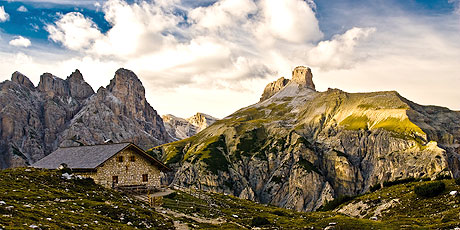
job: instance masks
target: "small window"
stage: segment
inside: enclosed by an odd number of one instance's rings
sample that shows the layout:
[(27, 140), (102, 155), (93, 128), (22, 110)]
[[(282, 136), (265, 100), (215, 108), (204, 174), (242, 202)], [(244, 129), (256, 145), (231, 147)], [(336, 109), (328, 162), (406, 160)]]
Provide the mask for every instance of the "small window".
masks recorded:
[(148, 174), (143, 174), (142, 177), (142, 181), (144, 182), (148, 182)]
[(131, 162), (135, 162), (135, 156), (130, 156), (130, 160)]
[(118, 158), (118, 162), (123, 162), (124, 161), (123, 156), (119, 156)]
[(118, 176), (113, 176), (112, 178), (112, 182), (115, 184), (119, 183), (118, 182)]

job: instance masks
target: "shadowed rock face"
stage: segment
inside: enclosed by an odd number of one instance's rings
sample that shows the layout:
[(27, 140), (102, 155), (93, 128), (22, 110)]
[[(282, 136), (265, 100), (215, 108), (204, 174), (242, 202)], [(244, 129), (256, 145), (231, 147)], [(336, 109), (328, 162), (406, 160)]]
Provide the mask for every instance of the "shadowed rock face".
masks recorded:
[(13, 73), (12, 80), (0, 83), (0, 107), (4, 109), (0, 113), (0, 168), (21, 166), (35, 162), (51, 152), (59, 146), (68, 146), (82, 143), (91, 144), (104, 143), (106, 139), (111, 139), (115, 142), (131, 141), (144, 147), (150, 147), (169, 141), (161, 118), (145, 99), (145, 90), (140, 81), (134, 73), (128, 70), (120, 69), (116, 73), (109, 86), (95, 93), (88, 83), (84, 81), (82, 74), (77, 70), (64, 80), (47, 73), (42, 75), (36, 89), (28, 78), (18, 72)]
[(215, 123), (196, 135), (187, 139), (155, 148), (151, 151), (162, 156), (166, 163), (176, 170), (170, 179), (172, 183), (187, 187), (202, 188), (213, 191), (224, 192), (252, 200), (298, 210), (315, 210), (326, 201), (341, 195), (351, 195), (366, 192), (370, 186), (399, 178), (414, 177), (419, 178), (428, 177), (433, 178), (439, 175), (459, 176), (460, 164), (460, 113), (439, 107), (418, 105), (400, 96), (397, 92), (347, 93), (336, 89), (320, 92), (313, 90), (314, 85), (309, 83), (311, 72), (306, 68), (302, 67), (293, 73), (295, 78), (270, 97), (258, 103), (239, 110), (233, 114)]

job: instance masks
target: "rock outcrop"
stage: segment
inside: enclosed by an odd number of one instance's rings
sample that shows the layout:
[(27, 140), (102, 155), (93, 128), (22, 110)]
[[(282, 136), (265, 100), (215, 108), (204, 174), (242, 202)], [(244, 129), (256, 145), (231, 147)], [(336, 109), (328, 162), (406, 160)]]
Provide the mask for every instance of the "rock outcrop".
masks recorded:
[(313, 77), (311, 70), (309, 67), (299, 66), (292, 71), (292, 81), (302, 86), (315, 90), (315, 86), (312, 79)]
[(141, 82), (133, 72), (125, 69), (118, 69), (114, 77), (106, 88), (100, 87), (96, 94), (92, 96), (85, 102), (84, 106), (70, 121), (67, 128), (60, 135), (58, 139), (62, 146), (76, 145), (81, 143), (88, 144), (93, 144), (102, 143), (109, 139), (115, 142), (129, 141), (133, 142), (142, 147), (146, 148), (165, 143), (170, 140), (165, 129), (162, 119), (146, 100), (145, 95), (145, 90)]
[(169, 135), (175, 140), (179, 140), (187, 138), (192, 136), (198, 133), (206, 128), (218, 120), (218, 119), (206, 114), (202, 113), (198, 113), (191, 117), (186, 119), (177, 117), (173, 115), (169, 114), (162, 116), (166, 129)]
[(402, 97), (397, 92), (347, 93), (333, 88), (325, 92), (315, 92), (309, 68), (299, 67), (293, 73), (293, 79), (278, 92), (272, 96), (258, 103), (242, 109), (210, 126), (197, 135), (181, 141), (168, 144), (152, 149), (155, 154), (162, 155), (166, 163), (176, 171), (171, 177), (172, 184), (227, 193), (244, 198), (288, 208), (307, 211), (316, 209), (327, 201), (341, 195), (353, 195), (367, 192), (370, 186), (387, 181), (410, 177), (421, 178), (434, 178), (440, 175), (460, 176), (460, 112), (454, 111), (439, 107), (418, 105)]
[(282, 77), (277, 80), (268, 84), (265, 88), (263, 93), (260, 99), (260, 101), (263, 101), (269, 98), (278, 92), (287, 85), (290, 81), (289, 79), (284, 79), (286, 78)]
[(49, 73), (43, 74), (37, 87), (25, 76), (18, 72), (13, 73), (11, 80), (0, 83), (0, 139), (0, 168), (23, 166), (35, 162), (51, 152), (59, 146), (65, 146), (85, 143), (90, 144), (102, 143), (109, 138), (115, 141), (132, 141), (146, 148), (165, 143), (169, 141), (161, 118), (145, 99), (145, 90), (135, 74), (127, 70), (121, 69), (116, 72), (115, 78), (107, 88), (95, 93), (89, 84), (85, 82), (81, 73), (77, 70), (64, 80)]
[(34, 90), (35, 88), (35, 87), (32, 82), (31, 82), (29, 78), (17, 71), (12, 74), (11, 81), (16, 83), (22, 85), (31, 90)]

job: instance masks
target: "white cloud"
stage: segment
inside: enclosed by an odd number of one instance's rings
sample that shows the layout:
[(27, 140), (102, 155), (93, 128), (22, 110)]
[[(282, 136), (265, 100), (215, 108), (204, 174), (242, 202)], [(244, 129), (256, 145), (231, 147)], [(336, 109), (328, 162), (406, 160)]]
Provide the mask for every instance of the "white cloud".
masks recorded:
[[(185, 9), (180, 6), (180, 1), (139, 1), (129, 4), (121, 0), (109, 0), (104, 3), (101, 8), (106, 20), (113, 27), (103, 34), (91, 19), (77, 12), (73, 12), (63, 15), (54, 23), (47, 26), (47, 30), (50, 34), (49, 38), (71, 50), (77, 51), (88, 60), (106, 60), (131, 69), (144, 78), (144, 84), (149, 88), (156, 88), (157, 94), (153, 97), (161, 97), (159, 92), (166, 97), (190, 98), (183, 94), (171, 94), (178, 89), (186, 87), (189, 93), (196, 89), (203, 91), (203, 86), (229, 92), (238, 92), (258, 98), (260, 89), (266, 84), (266, 79), (282, 75), (289, 77), (291, 69), (298, 65), (306, 65), (307, 55), (323, 36), (313, 10), (314, 1), (292, 0), (279, 1), (275, 0), (221, 0), (209, 6), (192, 9)], [(359, 38), (363, 35), (352, 32), (360, 28), (337, 37), (328, 46), (332, 57), (335, 52), (344, 57), (349, 57), (355, 60), (353, 52), (357, 42), (352, 36)], [(157, 107), (161, 111), (165, 111), (181, 115), (196, 111), (178, 111), (177, 106), (162, 103)], [(225, 110), (213, 112), (215, 116), (225, 116), (236, 107)], [(336, 43), (350, 46), (347, 50), (331, 47)], [(177, 10), (186, 11), (187, 17), (177, 14)], [(208, 109), (205, 104), (196, 110), (204, 111)], [(342, 63), (331, 68), (344, 68)], [(238, 102), (242, 106), (251, 102)]]
[(9, 46), (10, 45), (18, 47), (29, 47), (31, 45), (31, 41), (28, 39), (21, 36), (18, 36), (16, 37), (12, 40), (9, 42)]
[(47, 25), (46, 29), (50, 34), (49, 38), (55, 42), (59, 42), (66, 47), (72, 50), (80, 50), (89, 47), (94, 41), (102, 36), (95, 23), (90, 19), (78, 12), (72, 12), (64, 15), (53, 25)]
[(28, 10), (25, 6), (21, 5), (21, 6), (17, 8), (17, 11), (22, 12), (28, 12)]
[[(237, 109), (257, 101), (265, 85), (281, 76), (290, 77), (291, 71), (296, 65), (307, 65), (313, 68), (315, 82), (320, 90), (336, 87), (349, 91), (391, 90), (397, 81), (399, 91), (410, 98), (428, 98), (413, 92), (423, 87), (417, 78), (430, 83), (436, 74), (427, 67), (432, 66), (458, 86), (458, 68), (454, 68), (460, 59), (460, 50), (457, 24), (449, 26), (450, 20), (441, 19), (432, 27), (422, 27), (423, 19), (408, 20), (406, 16), (382, 19), (378, 17), (368, 21), (381, 23), (369, 23), (364, 26), (343, 28), (343, 32), (325, 40), (315, 13), (314, 0), (221, 0), (209, 6), (190, 9), (182, 6), (180, 0), (138, 1), (129, 4), (121, 0), (108, 0), (96, 8), (104, 13), (106, 20), (112, 28), (103, 33), (90, 18), (76, 11), (61, 16), (57, 21), (47, 26), (50, 40), (60, 44), (73, 52), (60, 53), (60, 61), (46, 61), (39, 54), (30, 55), (32, 65), (8, 65), (9, 58), (5, 58), (5, 63), (0, 63), (0, 74), (5, 75), (15, 67), (22, 71), (38, 77), (42, 72), (51, 71), (58, 76), (65, 77), (77, 67), (82, 71), (86, 80), (96, 89), (102, 85), (106, 85), (118, 67), (131, 68), (141, 79), (145, 87), (149, 102), (161, 113), (172, 113), (186, 118), (199, 110), (222, 118)], [(451, 98), (460, 98), (460, 93), (445, 88)], [(452, 99), (444, 99), (443, 103), (450, 106), (457, 102)], [(426, 66), (415, 71), (414, 66)], [(440, 91), (442, 84), (433, 91)]]
[(307, 57), (309, 65), (315, 66), (325, 70), (332, 69), (336, 69), (349, 68), (358, 61), (356, 61), (357, 57), (355, 52), (355, 48), (361, 40), (365, 39), (371, 34), (377, 30), (374, 28), (352, 28), (343, 34), (334, 36), (331, 40), (322, 41), (314, 48), (309, 51)]
[(262, 0), (260, 3), (262, 18), (262, 24), (257, 28), (259, 39), (268, 38), (272, 37), (288, 41), (297, 43), (318, 41), (323, 35), (319, 28), (318, 22), (312, 9), (311, 9), (309, 4), (302, 0), (286, 0), (282, 1), (276, 0)]
[(460, 0), (448, 0), (449, 3), (453, 4), (455, 8), (455, 12), (458, 14), (460, 14)]
[(5, 13), (4, 6), (0, 6), (0, 22), (4, 22), (9, 20), (9, 15), (6, 11)]

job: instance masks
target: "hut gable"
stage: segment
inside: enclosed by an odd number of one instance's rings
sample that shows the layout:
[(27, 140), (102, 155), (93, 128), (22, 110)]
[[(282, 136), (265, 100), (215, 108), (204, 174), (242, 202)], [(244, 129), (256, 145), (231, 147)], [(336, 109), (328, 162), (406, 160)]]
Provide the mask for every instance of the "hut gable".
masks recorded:
[(170, 169), (161, 162), (148, 154), (137, 146), (131, 143), (120, 143), (116, 144), (110, 144), (86, 146), (68, 147), (59, 148), (52, 153), (33, 164), (32, 166), (37, 168), (56, 169), (63, 163), (73, 170), (93, 170), (123, 150), (130, 148), (135, 149), (138, 154), (146, 159), (156, 166), (162, 171), (169, 171)]
[(87, 146), (70, 147), (60, 148), (31, 166), (41, 168), (54, 169), (58, 168), (61, 164), (65, 164), (76, 173), (86, 177), (92, 178), (98, 183), (107, 187), (122, 186), (143, 185), (151, 187), (155, 187), (160, 186), (160, 171), (170, 171), (170, 169), (161, 162), (147, 153), (137, 146), (131, 143), (121, 143), (117, 144), (111, 144)]

